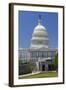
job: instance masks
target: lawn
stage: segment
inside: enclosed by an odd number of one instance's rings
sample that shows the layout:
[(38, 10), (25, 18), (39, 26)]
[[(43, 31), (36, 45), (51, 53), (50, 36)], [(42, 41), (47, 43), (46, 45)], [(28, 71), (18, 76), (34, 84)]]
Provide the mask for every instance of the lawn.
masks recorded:
[(23, 79), (34, 78), (40, 78), (53, 77), (57, 77), (58, 75), (58, 73), (56, 72), (42, 72), (42, 73), (31, 75), (27, 76), (19, 77), (19, 79)]

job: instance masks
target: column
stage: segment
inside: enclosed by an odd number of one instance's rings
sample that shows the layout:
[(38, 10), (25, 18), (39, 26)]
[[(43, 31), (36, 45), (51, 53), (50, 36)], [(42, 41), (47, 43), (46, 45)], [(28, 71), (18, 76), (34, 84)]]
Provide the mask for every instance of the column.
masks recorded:
[(39, 62), (36, 62), (36, 66), (38, 72), (39, 70)]
[(43, 63), (39, 62), (39, 71), (42, 71), (42, 64)]
[(48, 65), (49, 64), (45, 63), (45, 71), (48, 71)]

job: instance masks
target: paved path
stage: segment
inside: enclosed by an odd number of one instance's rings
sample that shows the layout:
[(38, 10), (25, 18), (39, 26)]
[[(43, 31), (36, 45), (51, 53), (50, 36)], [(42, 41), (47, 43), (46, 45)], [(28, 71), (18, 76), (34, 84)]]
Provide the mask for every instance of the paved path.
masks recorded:
[(32, 75), (40, 73), (41, 72), (31, 72), (33, 73), (23, 75), (19, 75), (19, 77), (29, 76)]

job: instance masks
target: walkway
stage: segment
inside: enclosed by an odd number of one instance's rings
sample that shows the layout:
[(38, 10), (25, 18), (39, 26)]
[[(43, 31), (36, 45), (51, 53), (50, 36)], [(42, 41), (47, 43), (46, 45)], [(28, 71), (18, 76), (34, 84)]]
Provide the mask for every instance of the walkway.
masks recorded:
[(23, 75), (19, 75), (19, 77), (30, 76), (30, 75), (39, 74), (41, 72), (31, 72), (33, 73)]

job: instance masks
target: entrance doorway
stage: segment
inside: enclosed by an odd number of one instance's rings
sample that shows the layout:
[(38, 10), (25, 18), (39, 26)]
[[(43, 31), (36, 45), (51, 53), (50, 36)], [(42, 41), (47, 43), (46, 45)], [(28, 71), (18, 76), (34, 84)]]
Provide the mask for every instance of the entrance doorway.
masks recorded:
[(42, 65), (42, 71), (45, 71), (45, 65)]

